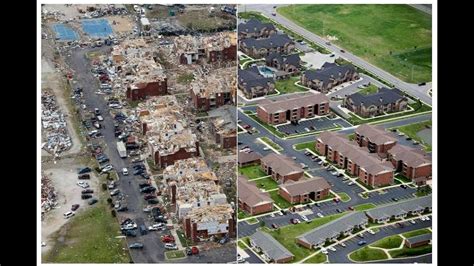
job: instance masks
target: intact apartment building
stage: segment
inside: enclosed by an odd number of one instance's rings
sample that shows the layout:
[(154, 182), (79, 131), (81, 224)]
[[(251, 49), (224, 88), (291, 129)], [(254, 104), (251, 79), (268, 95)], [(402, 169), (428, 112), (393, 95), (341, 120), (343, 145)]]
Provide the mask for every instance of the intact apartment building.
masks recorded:
[(367, 147), (368, 151), (372, 153), (376, 153), (382, 157), (386, 157), (387, 152), (393, 147), (397, 144), (397, 139), (393, 136), (388, 133), (383, 127), (375, 125), (364, 124), (359, 126), (355, 130), (355, 134), (354, 141), (361, 147)]
[(238, 26), (238, 37), (241, 41), (241, 39), (250, 38), (265, 38), (269, 37), (269, 36), (277, 33), (276, 29), (272, 23), (263, 23), (259, 20), (255, 19), (251, 19), (244, 23), (240, 23)]
[(261, 75), (257, 67), (255, 66), (246, 69), (238, 69), (238, 87), (244, 94), (246, 98), (251, 99), (264, 96), (271, 94), (275, 92), (275, 82), (272, 78), (268, 78)]
[(382, 87), (378, 89), (378, 92), (372, 94), (366, 95), (360, 93), (356, 93), (349, 96), (344, 99), (344, 106), (349, 110), (362, 117), (372, 117), (385, 114), (386, 113), (398, 112), (406, 110), (408, 106), (408, 100), (404, 93), (398, 89), (390, 89)]
[(309, 118), (326, 115), (329, 113), (329, 98), (325, 95), (321, 93), (309, 93), (307, 94), (299, 94), (291, 96), (288, 98), (275, 101), (268, 100), (262, 103), (257, 106), (257, 114), (260, 120), (272, 125), (282, 124), (288, 122), (296, 122), (304, 118)]
[(273, 211), (273, 201), (270, 196), (268, 192), (263, 192), (256, 187), (255, 183), (250, 181), (244, 176), (238, 176), (238, 203), (239, 209), (251, 215), (255, 215), (268, 212)]
[(314, 90), (319, 91), (326, 94), (334, 87), (341, 84), (345, 82), (356, 80), (359, 76), (355, 69), (352, 65), (338, 65), (334, 63), (325, 63), (320, 69), (314, 70), (306, 70), (301, 76), (301, 84)]
[(279, 195), (292, 204), (300, 204), (308, 202), (312, 200), (315, 201), (323, 199), (329, 195), (330, 186), (328, 182), (323, 178), (317, 177), (297, 181), (288, 180), (286, 183), (279, 186)]
[(288, 35), (284, 34), (273, 34), (266, 38), (249, 38), (243, 39), (239, 41), (240, 46), (239, 47), (244, 53), (253, 58), (260, 58), (265, 57), (271, 53), (275, 53), (290, 54), (295, 49), (295, 45)]
[(316, 140), (316, 149), (318, 153), (326, 157), (327, 160), (335, 164), (339, 167), (348, 171), (351, 175), (356, 176), (365, 184), (374, 187), (378, 187), (390, 184), (393, 184), (394, 170), (392, 165), (390, 162), (380, 159), (377, 155), (368, 152), (367, 148), (359, 147), (355, 142), (351, 142), (345, 135), (327, 131), (319, 135)]
[(185, 159), (192, 157), (199, 156), (199, 143), (197, 137), (188, 126), (187, 120), (182, 114), (182, 109), (178, 104), (175, 96), (162, 96), (153, 98), (138, 106), (138, 117), (139, 115), (143, 135), (147, 137), (148, 146), (154, 162), (156, 166), (163, 168), (174, 163), (175, 161)]
[(282, 72), (286, 72), (288, 75), (292, 75), (293, 76), (299, 74), (300, 72), (301, 64), (300, 66), (301, 60), (299, 54), (284, 55), (277, 53), (270, 53), (269, 55), (265, 57), (265, 61), (266, 65), (274, 68)]
[(261, 165), (261, 169), (274, 180), (281, 185), (289, 180), (297, 181), (303, 177), (304, 172), (300, 165), (299, 165), (292, 159), (280, 154), (270, 153), (260, 159)]

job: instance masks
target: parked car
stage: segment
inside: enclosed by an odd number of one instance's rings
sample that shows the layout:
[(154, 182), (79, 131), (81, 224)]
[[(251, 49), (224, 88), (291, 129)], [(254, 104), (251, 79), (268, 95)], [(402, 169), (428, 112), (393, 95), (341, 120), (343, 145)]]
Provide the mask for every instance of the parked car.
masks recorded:
[(332, 246), (330, 247), (328, 247), (328, 249), (334, 252), (337, 250)]
[(279, 226), (277, 224), (273, 223), (272, 226), (272, 228), (277, 229)]
[(354, 207), (353, 206), (349, 206), (348, 209), (352, 211), (354, 211)]
[(145, 187), (141, 189), (140, 188), (140, 192), (144, 193), (148, 193), (156, 191), (156, 188), (152, 186), (149, 186)]
[(96, 198), (92, 198), (88, 200), (88, 204), (91, 205), (92, 205), (98, 202), (98, 200)]
[(127, 168), (123, 168), (122, 170), (122, 174), (124, 175), (128, 175), (128, 169)]
[(158, 204), (159, 203), (158, 199), (154, 198), (155, 199), (151, 199), (147, 200), (147, 203), (150, 204)]
[(342, 242), (340, 242), (340, 244), (342, 247), (346, 247), (346, 244)]
[(404, 189), (408, 188), (406, 187), (408, 186), (404, 184), (403, 183), (400, 187)]
[(134, 230), (123, 230), (122, 232), (125, 236), (129, 236), (136, 237), (137, 235), (136, 231)]
[(412, 224), (416, 224), (416, 221), (414, 220), (410, 220), (411, 225)]
[(139, 186), (139, 188), (143, 188), (151, 186), (151, 184), (147, 183), (140, 183)]
[(375, 232), (373, 230), (369, 229), (368, 228), (367, 232), (373, 235), (375, 235)]
[(317, 216), (321, 218), (325, 216), (324, 215), (320, 213), (317, 213)]
[(87, 182), (83, 181), (78, 181), (77, 184), (79, 186), (82, 188), (88, 188), (89, 186), (89, 184)]
[(68, 219), (75, 215), (76, 214), (72, 211), (69, 211), (63, 214), (63, 215), (65, 219)]
[(172, 242), (174, 243), (175, 241), (174, 237), (171, 235), (164, 235), (161, 237), (161, 241), (165, 243), (169, 243)]
[(132, 249), (143, 249), (144, 245), (141, 243), (136, 242), (138, 243), (133, 243), (129, 245), (129, 248)]
[(178, 249), (177, 245), (173, 243), (166, 243), (165, 245), (165, 249), (175, 250)]
[(79, 207), (81, 205), (77, 204), (73, 204), (71, 208), (71, 211), (76, 211)]
[(191, 255), (195, 255), (199, 254), (199, 249), (197, 247), (193, 246), (194, 247), (188, 248), (190, 247), (186, 248), (186, 254), (190, 256)]
[(88, 194), (93, 193), (93, 190), (91, 189), (85, 189), (81, 191), (81, 194)]
[(119, 189), (115, 189), (110, 192), (110, 196), (114, 196), (119, 194), (120, 192), (120, 190)]
[(145, 225), (141, 224), (139, 228), (141, 236), (142, 235), (146, 235), (148, 232), (148, 231)]
[(122, 206), (118, 208), (117, 207), (117, 212), (121, 212), (128, 211), (128, 207), (126, 206)]
[(398, 201), (398, 198), (394, 197), (391, 199), (396, 202)]
[(116, 184), (115, 181), (111, 181), (108, 186), (109, 189), (114, 189)]
[(301, 219), (304, 221), (309, 223), (311, 221), (304, 215), (300, 215)]
[(78, 174), (82, 174), (89, 173), (93, 170), (90, 169), (92, 168), (87, 167), (80, 169), (78, 172)]
[(144, 196), (144, 200), (147, 200), (156, 198), (156, 195), (150, 194), (148, 194)]
[(363, 240), (359, 241), (358, 240), (358, 245), (361, 246), (366, 244), (367, 242)]
[(328, 252), (326, 248), (322, 247), (321, 248), (321, 253), (326, 254), (328, 254)]
[(85, 200), (86, 199), (92, 198), (92, 195), (90, 194), (82, 194), (81, 197), (81, 199)]
[(82, 174), (78, 176), (78, 179), (82, 180), (86, 179), (90, 179), (90, 175), (88, 174)]

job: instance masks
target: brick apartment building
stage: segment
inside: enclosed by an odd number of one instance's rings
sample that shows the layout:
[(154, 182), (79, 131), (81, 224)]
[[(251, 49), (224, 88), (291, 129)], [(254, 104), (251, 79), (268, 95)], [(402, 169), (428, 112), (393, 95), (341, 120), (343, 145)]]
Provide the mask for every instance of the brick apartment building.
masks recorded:
[(256, 66), (244, 70), (239, 68), (238, 71), (238, 87), (244, 94), (246, 98), (251, 99), (264, 96), (275, 92), (275, 83), (273, 78), (268, 78), (261, 75)]
[(246, 177), (242, 176), (238, 176), (238, 202), (239, 210), (245, 211), (251, 215), (255, 215), (267, 212), (273, 211), (273, 201), (269, 196), (268, 192), (262, 192), (256, 187), (254, 182), (248, 181)]
[(260, 160), (262, 169), (267, 175), (271, 175), (271, 178), (277, 182), (277, 183), (282, 184), (290, 180), (297, 181), (303, 177), (304, 172), (300, 165), (299, 165), (292, 159), (280, 154), (271, 153), (265, 156)]
[(383, 127), (374, 125), (365, 124), (358, 126), (355, 130), (355, 136), (354, 140), (358, 143), (360, 147), (366, 147), (370, 153), (377, 153), (380, 157), (385, 157), (388, 150), (395, 146), (397, 143), (397, 138), (393, 137), (391, 133), (387, 132)]
[(243, 151), (239, 151), (238, 156), (238, 163), (239, 167), (243, 167), (251, 165), (256, 165), (260, 164), (260, 160), (262, 157), (262, 155), (257, 152), (253, 151), (247, 152)]
[(329, 98), (325, 95), (321, 93), (311, 93), (307, 94), (300, 94), (288, 99), (283, 99), (272, 102), (259, 104), (257, 108), (257, 114), (260, 120), (273, 125), (285, 123), (289, 121), (296, 122), (303, 118), (308, 118), (325, 115), (329, 113)]
[(153, 96), (159, 96), (167, 94), (167, 77), (162, 80), (133, 84), (127, 87), (126, 94), (126, 98), (133, 101), (145, 99), (146, 97)]
[(196, 88), (191, 88), (190, 92), (193, 104), (195, 108), (199, 110), (208, 111), (213, 108), (217, 108), (224, 105), (232, 102), (232, 95), (230, 91), (220, 91), (212, 90), (205, 88)]
[(353, 112), (362, 117), (373, 117), (378, 115), (382, 115), (386, 113), (398, 112), (406, 110), (408, 106), (408, 101), (407, 97), (403, 93), (403, 92), (397, 89), (380, 88), (377, 93), (367, 95), (359, 93), (355, 93), (349, 96), (344, 99), (344, 106)]
[(207, 58), (209, 63), (212, 63), (226, 61), (236, 61), (237, 59), (237, 45), (233, 44), (228, 47), (225, 47), (221, 50), (216, 50), (208, 51), (207, 54)]
[(290, 75), (296, 75), (300, 73), (300, 69), (301, 65), (300, 64), (301, 60), (299, 55), (297, 54), (286, 55), (282, 55), (278, 53), (270, 53), (265, 59), (265, 61), (266, 65), (277, 69), (278, 70), (283, 71), (289, 74)]
[(292, 204), (299, 204), (308, 202), (311, 200), (319, 200), (324, 198), (329, 195), (330, 186), (327, 181), (323, 178), (314, 178), (302, 180), (295, 182), (290, 180), (286, 183), (279, 186), (279, 195)]
[(276, 29), (272, 23), (263, 23), (256, 19), (251, 19), (244, 23), (240, 23), (238, 26), (238, 37), (239, 39), (250, 38), (266, 38), (270, 36), (271, 35), (276, 34)]
[(290, 54), (295, 48), (294, 42), (290, 39), (288, 35), (284, 34), (274, 34), (266, 38), (257, 39), (255, 38), (248, 38), (240, 40), (240, 49), (246, 54), (251, 57), (258, 59), (266, 56), (272, 53)]
[(232, 208), (229, 203), (222, 205), (208, 206), (191, 210), (183, 220), (183, 228), (186, 237), (194, 243), (209, 240), (212, 236), (222, 238), (227, 236), (232, 237), (236, 237), (236, 224)]
[(375, 187), (379, 187), (393, 183), (394, 168), (390, 162), (382, 160), (376, 155), (368, 152), (366, 148), (359, 147), (353, 142), (349, 141), (345, 135), (335, 133), (326, 131), (319, 135), (316, 140), (316, 151), (320, 154), (326, 157), (327, 160), (335, 164), (339, 167), (348, 171), (351, 175), (356, 176), (365, 184)]
[(428, 179), (431, 179), (432, 175), (432, 162), (430, 157), (424, 152), (420, 149), (411, 148), (406, 146), (401, 145), (397, 145), (388, 150), (388, 158), (394, 166), (396, 171), (413, 180), (416, 184), (420, 185), (424, 185)]
[(301, 76), (301, 84), (312, 89), (319, 91), (323, 93), (328, 93), (332, 88), (345, 82), (352, 81), (358, 79), (358, 74), (355, 69), (352, 65), (338, 65), (334, 63), (325, 63), (320, 69), (314, 70), (308, 70), (304, 72)]

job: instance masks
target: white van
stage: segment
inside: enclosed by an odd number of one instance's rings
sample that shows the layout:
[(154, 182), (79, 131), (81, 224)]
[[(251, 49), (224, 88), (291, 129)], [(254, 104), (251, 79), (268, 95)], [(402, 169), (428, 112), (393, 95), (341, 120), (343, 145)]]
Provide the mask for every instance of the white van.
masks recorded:
[(71, 217), (75, 215), (75, 213), (71, 211), (69, 211), (63, 214), (65, 219), (69, 219)]

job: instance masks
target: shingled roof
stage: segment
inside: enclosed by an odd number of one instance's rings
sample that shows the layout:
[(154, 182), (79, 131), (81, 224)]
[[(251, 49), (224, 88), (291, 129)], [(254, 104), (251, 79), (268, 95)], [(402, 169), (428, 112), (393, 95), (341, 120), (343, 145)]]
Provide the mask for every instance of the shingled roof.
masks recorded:
[(373, 219), (388, 219), (395, 215), (399, 215), (406, 214), (413, 211), (421, 211), (428, 207), (431, 208), (432, 206), (432, 200), (431, 196), (420, 197), (411, 199), (404, 201), (368, 210), (366, 214)]
[(259, 86), (263, 87), (268, 86), (269, 83), (274, 83), (274, 80), (271, 78), (266, 78), (260, 74), (256, 66), (243, 70), (244, 69), (238, 69), (238, 77), (239, 85), (243, 87), (243, 88), (248, 91), (252, 89), (251, 88)]
[(292, 41), (286, 34), (274, 34), (267, 38), (261, 39), (249, 38), (242, 40), (242, 44), (243, 44), (247, 47), (252, 47), (258, 49), (256, 50), (263, 48), (269, 49), (270, 48), (282, 47), (289, 43), (293, 42)]
[(430, 159), (426, 153), (425, 153), (420, 149), (412, 148), (407, 146), (401, 145), (396, 145), (389, 150), (388, 153), (391, 154), (392, 158), (398, 161), (403, 161), (408, 167), (412, 167), (414, 168), (419, 167), (423, 165), (427, 165), (432, 163), (431, 159)]
[(273, 169), (273, 171), (283, 176), (284, 176), (297, 173), (301, 173), (304, 171), (303, 170), (295, 161), (288, 157), (280, 154), (270, 153), (262, 158), (261, 160), (262, 164), (263, 164), (267, 165)]
[(335, 79), (343, 75), (348, 72), (352, 72), (356, 70), (355, 69), (352, 65), (338, 65), (334, 63), (327, 63), (327, 62), (320, 68), (322, 69), (312, 70), (308, 70), (304, 72), (304, 74), (308, 80), (317, 80), (322, 81), (324, 85), (333, 79)]
[(359, 126), (355, 129), (355, 133), (360, 135), (369, 139), (369, 141), (378, 145), (384, 144), (390, 142), (396, 142), (397, 140), (396, 138), (392, 136), (392, 134), (386, 131), (383, 127), (375, 125), (364, 124)]
[(329, 103), (329, 99), (326, 95), (322, 93), (317, 92), (315, 93), (301, 94), (289, 99), (283, 99), (268, 103), (260, 104), (259, 107), (268, 113), (272, 113), (281, 112), (298, 108), (317, 105), (315, 104)]
[(282, 55), (279, 53), (270, 53), (265, 59), (267, 63), (271, 62), (276, 59), (279, 64), (287, 64), (292, 65), (298, 67), (300, 66), (300, 62), (301, 60), (299, 55), (297, 54), (286, 55)]
[(259, 153), (254, 151), (250, 152), (247, 152), (239, 151), (238, 156), (238, 162), (239, 164), (243, 164), (251, 162), (258, 160), (262, 158), (262, 155)]
[(392, 89), (387, 88), (383, 87), (379, 88), (378, 92), (373, 94), (365, 95), (359, 92), (348, 96), (348, 99), (351, 99), (354, 105), (359, 105), (363, 104), (364, 106), (368, 106), (375, 105), (375, 106), (391, 104), (395, 103), (398, 101), (406, 98), (403, 93), (403, 92), (396, 88)]
[(296, 182), (292, 181), (289, 181), (285, 184), (280, 185), (280, 188), (286, 191), (292, 196), (308, 194), (311, 192), (317, 191), (321, 191), (326, 189), (330, 189), (330, 186), (327, 181), (323, 178), (319, 177), (314, 178), (302, 180)]
[(238, 197), (240, 201), (245, 202), (248, 206), (253, 207), (264, 204), (269, 203), (273, 203), (273, 201), (270, 197), (267, 192), (263, 192), (258, 189), (253, 182), (249, 181), (246, 177), (242, 176), (238, 176)]
[(275, 28), (273, 24), (271, 23), (263, 23), (260, 21), (256, 19), (251, 19), (246, 22), (238, 24), (238, 30), (240, 34), (241, 32), (250, 33), (259, 32), (265, 28), (269, 29), (270, 30), (275, 30)]
[(250, 236), (251, 241), (258, 247), (261, 249), (264, 254), (274, 261), (285, 259), (289, 257), (295, 256), (283, 246), (270, 235), (267, 232), (258, 231)]

